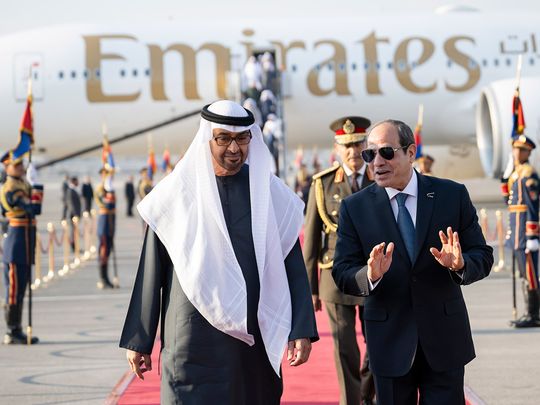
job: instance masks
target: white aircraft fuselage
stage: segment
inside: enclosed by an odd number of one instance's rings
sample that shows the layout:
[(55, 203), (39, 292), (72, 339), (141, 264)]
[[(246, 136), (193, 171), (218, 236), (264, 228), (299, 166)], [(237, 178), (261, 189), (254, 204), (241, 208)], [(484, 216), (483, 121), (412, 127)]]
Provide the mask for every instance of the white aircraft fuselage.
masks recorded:
[[(483, 89), (498, 81), (515, 80), (517, 55), (523, 54), (522, 77), (537, 77), (540, 70), (540, 36), (538, 30), (538, 15), (505, 15), (478, 13), (429, 14), (404, 17), (370, 17), (299, 21), (294, 27), (287, 21), (243, 21), (203, 23), (191, 20), (157, 25), (73, 25), (48, 27), (0, 37), (0, 149), (5, 150), (15, 144), (26, 97), (29, 66), (33, 65), (34, 125), (37, 150), (53, 158), (101, 141), (101, 125), (106, 122), (111, 138), (198, 108), (217, 99), (232, 97), (232, 80), (254, 50), (272, 50), (284, 74), (286, 135), (289, 148), (304, 145), (330, 146), (333, 140), (328, 124), (338, 117), (350, 114), (366, 116), (375, 121), (386, 118), (400, 119), (415, 127), (419, 103), (424, 105), (423, 139), (426, 145), (472, 144), (476, 142), (479, 118), (476, 108)], [(154, 140), (157, 152), (166, 143), (173, 150), (187, 147), (197, 129), (197, 118), (191, 118), (155, 133)], [(500, 133), (510, 135), (512, 90), (512, 86), (498, 100)], [(526, 98), (524, 89), (522, 100), (528, 127), (538, 128), (536, 104)], [(145, 141), (129, 142), (114, 148), (116, 153), (145, 154)], [(501, 154), (509, 148), (501, 146)]]

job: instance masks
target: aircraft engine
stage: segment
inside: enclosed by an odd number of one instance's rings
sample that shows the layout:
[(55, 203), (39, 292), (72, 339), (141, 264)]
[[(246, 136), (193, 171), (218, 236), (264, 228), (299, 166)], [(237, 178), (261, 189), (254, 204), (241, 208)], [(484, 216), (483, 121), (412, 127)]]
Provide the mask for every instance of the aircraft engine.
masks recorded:
[[(482, 89), (476, 109), (476, 131), (477, 143), (483, 168), (487, 176), (498, 178), (504, 173), (510, 159), (511, 147), (510, 139), (512, 128), (512, 102), (516, 84), (515, 79), (510, 79), (493, 82)], [(540, 78), (522, 78), (520, 84), (520, 96), (523, 108), (526, 126), (525, 134), (532, 139), (539, 147), (540, 112)], [(537, 167), (540, 162), (539, 151), (531, 155), (531, 163)]]

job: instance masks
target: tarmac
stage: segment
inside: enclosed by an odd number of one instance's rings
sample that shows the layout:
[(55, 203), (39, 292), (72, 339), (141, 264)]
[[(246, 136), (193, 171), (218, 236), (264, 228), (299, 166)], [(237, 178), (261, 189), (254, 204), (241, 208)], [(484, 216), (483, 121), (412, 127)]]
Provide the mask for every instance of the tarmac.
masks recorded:
[[(120, 289), (99, 291), (96, 287), (98, 268), (95, 256), (62, 277), (57, 276), (33, 292), (33, 333), (40, 338), (40, 344), (32, 346), (0, 346), (0, 404), (102, 404), (108, 401), (110, 393), (128, 369), (124, 351), (117, 347), (136, 271), (142, 239), (143, 226), (139, 217), (127, 218), (125, 214), (125, 201), (123, 197), (123, 182), (119, 178), (116, 183), (118, 197), (116, 247)], [(540, 328), (516, 330), (509, 327), (508, 322), (512, 317), (512, 291), (511, 274), (508, 265), (499, 272), (493, 271), (488, 278), (463, 288), (471, 323), (477, 356), (466, 368), (465, 379), (468, 396), (475, 404), (513, 404), (517, 405), (536, 404), (540, 395)], [(490, 180), (474, 179), (465, 182), (478, 209), (486, 207), (490, 226), (489, 233), (493, 235), (495, 210), (504, 208), (498, 193), (498, 182)], [(39, 218), (39, 227), (43, 232), (48, 221), (58, 224), (61, 216), (60, 179), (46, 181), (43, 213)], [(517, 288), (518, 316), (523, 312), (522, 292)], [(57, 271), (61, 268), (62, 252), (56, 252)], [(27, 298), (25, 303), (24, 326), (27, 322)], [(1, 333), (5, 326), (2, 320)]]

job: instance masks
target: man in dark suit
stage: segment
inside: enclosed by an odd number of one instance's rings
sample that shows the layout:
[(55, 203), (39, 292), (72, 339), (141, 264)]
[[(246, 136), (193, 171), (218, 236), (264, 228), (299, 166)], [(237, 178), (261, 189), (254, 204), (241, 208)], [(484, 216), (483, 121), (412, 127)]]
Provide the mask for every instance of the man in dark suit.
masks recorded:
[(75, 217), (80, 218), (81, 216), (81, 198), (79, 193), (77, 189), (78, 185), (78, 177), (71, 177), (69, 181), (65, 199), (66, 201), (66, 219), (70, 225), (71, 232), (70, 241), (72, 251), (75, 251), (75, 224), (73, 220)]
[(135, 190), (133, 182), (133, 176), (129, 176), (128, 179), (125, 184), (125, 190), (124, 188), (126, 200), (126, 215), (129, 217), (133, 217), (133, 215), (132, 208), (134, 203), (135, 197)]
[(85, 176), (84, 181), (82, 184), (82, 188), (81, 192), (84, 203), (84, 211), (90, 212), (91, 210), (92, 205), (92, 201), (94, 197), (92, 184), (89, 176)]
[(371, 369), (374, 375), (377, 394), (377, 404), (416, 404), (419, 396), (422, 404), (464, 404), (464, 365), (476, 357), (466, 308), (460, 286), (470, 284), (487, 276), (493, 264), (493, 250), (486, 243), (479, 226), (475, 209), (464, 186), (451, 181), (421, 175), (412, 169), (416, 151), (412, 130), (401, 121), (387, 120), (374, 125), (369, 131), (367, 148), (361, 153), (374, 175), (375, 184), (344, 200), (341, 204), (333, 276), (339, 288), (347, 294), (366, 296), (364, 316)]
[(366, 117), (348, 116), (335, 121), (329, 126), (334, 134), (334, 150), (340, 158), (341, 163), (314, 175), (306, 210), (303, 252), (311, 288), (314, 310), (321, 311), (321, 299), (325, 303), (334, 342), (334, 358), (340, 389), (340, 405), (371, 404), (374, 394), (374, 387), (367, 356), (360, 367), (360, 354), (356, 334), (356, 318), (362, 323), (363, 304), (364, 298), (343, 294), (336, 286), (331, 273), (335, 246), (339, 207), (342, 199), (372, 183), (367, 167), (360, 154), (366, 145), (366, 131), (371, 123)]

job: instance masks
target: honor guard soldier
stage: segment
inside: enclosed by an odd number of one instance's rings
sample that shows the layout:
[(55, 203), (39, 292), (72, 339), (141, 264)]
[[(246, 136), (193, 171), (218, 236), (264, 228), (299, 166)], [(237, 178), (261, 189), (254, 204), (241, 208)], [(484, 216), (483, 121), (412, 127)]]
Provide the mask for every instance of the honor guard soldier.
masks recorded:
[(139, 181), (138, 188), (138, 192), (140, 200), (141, 200), (152, 190), (153, 186), (152, 180), (149, 177), (148, 173), (148, 169), (147, 167), (143, 167), (140, 171), (141, 178)]
[(524, 135), (520, 135), (512, 141), (513, 151), (514, 169), (508, 181), (509, 195), (508, 199), (509, 221), (509, 230), (507, 236), (507, 243), (513, 250), (520, 274), (524, 280), (527, 288), (527, 293), (525, 299), (526, 314), (512, 324), (515, 328), (534, 327), (540, 327), (539, 309), (540, 305), (538, 290), (538, 260), (539, 238), (539, 178), (537, 172), (528, 160), (532, 151), (535, 147), (535, 143), (529, 138)]
[(3, 344), (35, 344), (40, 340), (36, 337), (32, 337), (30, 342), (27, 341), (27, 335), (23, 333), (21, 324), (25, 292), (31, 276), (31, 267), (34, 263), (36, 223), (35, 216), (41, 214), (41, 205), (43, 194), (43, 185), (31, 185), (25, 178), (25, 169), (21, 158), (14, 158), (11, 151), (3, 155), (1, 160), (4, 165), (7, 177), (0, 190), (0, 198), (3, 215), (8, 219), (7, 237), (4, 243), (3, 253), (4, 271), (4, 284), (6, 288), (5, 316), (7, 327), (7, 332), (4, 337)]
[(94, 195), (95, 201), (98, 207), (97, 235), (99, 240), (99, 249), (98, 253), (99, 267), (99, 280), (96, 286), (101, 289), (108, 288), (114, 288), (114, 286), (110, 281), (108, 274), (108, 260), (112, 250), (114, 249), (114, 240), (116, 213), (115, 214), (116, 200), (115, 193), (112, 184), (112, 178), (113, 170), (104, 167), (99, 171), (102, 177), (102, 181), (96, 188)]
[(416, 159), (417, 166), (418, 170), (421, 174), (431, 176), (433, 175), (432, 168), (434, 161), (435, 161), (433, 157), (429, 155), (425, 154)]
[(340, 157), (341, 163), (314, 175), (309, 195), (306, 212), (303, 251), (312, 293), (313, 304), (316, 311), (321, 310), (321, 300), (325, 302), (334, 341), (334, 356), (340, 388), (340, 405), (370, 404), (374, 395), (374, 385), (370, 372), (366, 352), (362, 367), (360, 367), (360, 353), (356, 338), (356, 310), (358, 306), (359, 316), (362, 323), (363, 298), (344, 294), (338, 290), (331, 273), (335, 246), (340, 202), (346, 197), (372, 183), (367, 166), (362, 159), (361, 154), (366, 145), (366, 131), (370, 124), (369, 120), (363, 117), (349, 116), (334, 121), (330, 127), (334, 134), (334, 150), (336, 155)]

